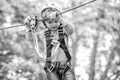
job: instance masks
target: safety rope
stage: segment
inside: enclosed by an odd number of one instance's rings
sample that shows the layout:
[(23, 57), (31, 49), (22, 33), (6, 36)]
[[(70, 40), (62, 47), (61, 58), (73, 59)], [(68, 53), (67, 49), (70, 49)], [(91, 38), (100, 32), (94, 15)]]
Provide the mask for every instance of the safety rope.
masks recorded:
[(41, 55), (42, 53), (42, 51), (40, 51), (38, 43), (38, 39), (37, 35), (39, 34), (40, 35), (41, 33), (42, 35), (45, 30), (42, 31), (37, 33), (32, 32), (34, 33), (32, 33), (33, 35), (33, 40), (35, 49), (40, 58), (44, 60), (45, 61), (46, 60), (50, 61), (51, 60), (57, 55), (57, 51), (59, 47), (60, 43), (57, 44), (55, 50), (54, 48), (53, 55), (51, 57), (47, 58), (46, 57)]

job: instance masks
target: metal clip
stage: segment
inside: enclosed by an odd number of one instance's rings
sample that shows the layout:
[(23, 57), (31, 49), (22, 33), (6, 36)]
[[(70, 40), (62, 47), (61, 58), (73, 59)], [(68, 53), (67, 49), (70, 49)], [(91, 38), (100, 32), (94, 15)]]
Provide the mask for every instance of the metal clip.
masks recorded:
[(47, 70), (50, 72), (52, 72), (55, 66), (52, 64), (51, 64), (49, 68)]

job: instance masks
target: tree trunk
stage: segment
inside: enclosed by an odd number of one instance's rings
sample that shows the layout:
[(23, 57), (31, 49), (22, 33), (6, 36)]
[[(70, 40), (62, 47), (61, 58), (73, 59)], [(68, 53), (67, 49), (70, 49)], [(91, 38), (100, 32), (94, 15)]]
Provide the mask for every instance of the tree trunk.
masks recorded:
[(111, 49), (111, 54), (109, 55), (108, 62), (106, 66), (106, 68), (103, 74), (104, 75), (102, 75), (100, 80), (105, 80), (106, 77), (108, 72), (111, 67), (111, 63), (114, 57), (114, 51), (117, 51), (117, 49), (119, 54), (119, 50), (120, 46), (119, 48), (120, 42), (120, 35), (119, 37), (116, 41), (116, 43), (117, 45), (113, 47), (112, 51)]
[(76, 44), (73, 44), (72, 47), (72, 63), (74, 69), (76, 65), (76, 48), (77, 48)]
[(109, 70), (111, 66), (111, 62), (114, 56), (114, 48), (111, 52), (110, 56), (109, 54), (108, 62), (106, 66), (106, 68), (103, 74), (104, 75), (102, 75), (100, 80), (105, 80), (106, 77)]
[(89, 76), (89, 80), (94, 80), (95, 70), (95, 63), (97, 52), (97, 48), (99, 35), (98, 34), (95, 38), (94, 36), (94, 44), (91, 54), (90, 69)]

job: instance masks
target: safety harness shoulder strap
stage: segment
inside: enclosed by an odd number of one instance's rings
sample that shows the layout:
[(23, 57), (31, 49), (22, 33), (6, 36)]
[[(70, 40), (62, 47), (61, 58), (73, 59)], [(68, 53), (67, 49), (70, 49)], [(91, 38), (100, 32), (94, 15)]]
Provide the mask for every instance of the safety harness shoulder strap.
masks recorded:
[[(58, 40), (60, 43), (60, 48), (62, 48), (65, 53), (66, 57), (67, 57), (67, 61), (70, 61), (71, 59), (71, 57), (65, 42), (64, 38), (63, 25), (61, 23), (60, 26), (58, 28), (59, 40)], [(51, 51), (53, 47), (53, 44), (51, 44), (52, 41), (51, 37), (50, 33), (51, 35), (49, 28), (46, 32), (45, 30), (46, 43), (46, 48), (47, 46), (46, 50), (47, 48), (47, 54), (46, 59), (51, 57)], [(49, 60), (46, 60), (46, 63), (50, 63), (51, 61), (52, 60), (47, 61)]]
[(65, 53), (66, 56), (67, 58), (68, 63), (71, 59), (71, 57), (68, 49), (64, 39), (65, 33), (63, 31), (63, 25), (61, 23), (60, 26), (58, 28), (59, 40), (58, 40), (60, 43), (60, 48), (62, 48)]
[(52, 43), (51, 45), (52, 39), (50, 39), (50, 30), (49, 29), (45, 31), (46, 43), (47, 54), (46, 57), (46, 64), (51, 63), (51, 60), (48, 61), (47, 59), (51, 57), (51, 51), (53, 47)]

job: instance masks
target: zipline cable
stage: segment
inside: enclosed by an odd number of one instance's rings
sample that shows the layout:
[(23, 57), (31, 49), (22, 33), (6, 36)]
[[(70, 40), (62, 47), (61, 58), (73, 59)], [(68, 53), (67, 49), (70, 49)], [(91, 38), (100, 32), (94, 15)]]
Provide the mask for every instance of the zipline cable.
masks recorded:
[(18, 27), (25, 26), (25, 24), (20, 24), (22, 25), (17, 25), (8, 27), (0, 28), (0, 30), (2, 30), (12, 28)]
[[(77, 6), (62, 12), (60, 14), (57, 15), (60, 15), (78, 8), (94, 2), (98, 0), (93, 0), (80, 5), (82, 5)], [(15, 26), (9, 26), (9, 27), (0, 28), (0, 30), (9, 29), (9, 28), (14, 28), (14, 27), (21, 27), (21, 26), (25, 26), (27, 24), (15, 25)], [(40, 20), (38, 20), (38, 22), (45, 20), (45, 19), (40, 19)], [(47, 18), (46, 19), (47, 19)]]
[(60, 15), (73, 10), (86, 5), (94, 2), (98, 0), (93, 0), (88, 2), (87, 2), (78, 6), (72, 8), (62, 12), (58, 15)]

